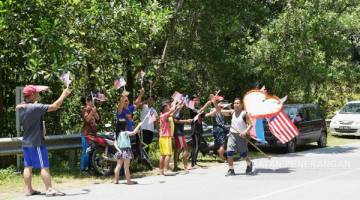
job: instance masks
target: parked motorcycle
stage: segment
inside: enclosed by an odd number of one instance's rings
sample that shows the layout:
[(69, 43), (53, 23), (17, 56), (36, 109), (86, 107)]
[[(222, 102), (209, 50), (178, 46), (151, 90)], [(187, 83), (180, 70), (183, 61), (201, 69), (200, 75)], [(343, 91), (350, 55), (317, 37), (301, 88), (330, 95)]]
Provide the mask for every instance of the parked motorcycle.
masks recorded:
[[(98, 174), (103, 176), (107, 176), (113, 174), (115, 166), (117, 161), (114, 156), (117, 150), (114, 145), (115, 143), (115, 132), (104, 132), (102, 133), (98, 133), (95, 135), (87, 135), (86, 138), (88, 142), (89, 146), (88, 150), (90, 161), (90, 165), (94, 171)], [(134, 138), (131, 139), (131, 145), (132, 151), (134, 155), (134, 160), (137, 159), (139, 163), (142, 163), (147, 169), (152, 170), (153, 168), (151, 164), (150, 160), (146, 152), (140, 143), (139, 139), (133, 136)]]

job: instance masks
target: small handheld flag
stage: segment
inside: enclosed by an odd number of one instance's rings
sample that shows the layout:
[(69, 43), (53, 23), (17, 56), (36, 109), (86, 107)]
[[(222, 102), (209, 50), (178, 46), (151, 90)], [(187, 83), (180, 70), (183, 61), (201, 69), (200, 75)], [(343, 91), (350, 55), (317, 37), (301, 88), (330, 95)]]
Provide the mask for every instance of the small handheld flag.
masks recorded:
[(93, 98), (95, 98), (93, 99), (101, 102), (105, 102), (104, 101), (108, 100), (106, 96), (103, 94), (99, 92), (95, 94)]
[(124, 91), (125, 89), (126, 82), (125, 79), (123, 77), (119, 77), (121, 78), (115, 80), (114, 82), (114, 86), (116, 90), (121, 89), (119, 88), (124, 87)]
[(121, 84), (119, 79), (116, 79), (114, 82), (114, 86), (116, 90), (120, 89), (121, 88)]
[(188, 108), (194, 110), (195, 108), (195, 101), (191, 100), (190, 100), (187, 105)]
[(142, 69), (139, 74), (140, 75), (140, 79), (141, 87), (143, 87), (143, 84), (145, 73)]
[(156, 114), (154, 109), (152, 108), (150, 108), (150, 109), (147, 113), (145, 117), (142, 121), (143, 123), (147, 118), (148, 120), (149, 121), (147, 122), (152, 123), (156, 121)]
[(70, 72), (69, 71), (66, 73), (62, 74), (61, 79), (64, 83), (67, 88), (68, 88), (72, 81), (71, 79), (70, 81)]
[(181, 101), (181, 100), (183, 96), (182, 94), (176, 91), (175, 91), (173, 95), (172, 94), (172, 99), (175, 101)]
[(37, 88), (37, 91), (42, 92), (43, 91), (47, 91), (49, 88), (49, 86), (38, 85), (34, 86)]

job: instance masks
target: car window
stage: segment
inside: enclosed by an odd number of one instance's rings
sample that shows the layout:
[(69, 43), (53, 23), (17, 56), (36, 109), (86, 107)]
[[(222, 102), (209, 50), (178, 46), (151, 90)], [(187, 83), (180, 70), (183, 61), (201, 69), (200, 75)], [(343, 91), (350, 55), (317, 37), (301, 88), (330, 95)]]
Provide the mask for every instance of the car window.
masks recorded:
[(314, 120), (318, 120), (321, 119), (321, 115), (320, 114), (315, 107), (309, 107), (307, 108), (308, 116), (310, 121)]
[(284, 110), (287, 115), (288, 115), (291, 120), (294, 120), (295, 116), (296, 118), (297, 112), (297, 108), (295, 107), (285, 107)]
[(308, 113), (306, 109), (304, 108), (300, 108), (298, 112), (298, 116), (300, 117), (301, 121), (310, 121), (310, 118)]
[(360, 114), (360, 103), (349, 103), (345, 105), (340, 111), (341, 114)]

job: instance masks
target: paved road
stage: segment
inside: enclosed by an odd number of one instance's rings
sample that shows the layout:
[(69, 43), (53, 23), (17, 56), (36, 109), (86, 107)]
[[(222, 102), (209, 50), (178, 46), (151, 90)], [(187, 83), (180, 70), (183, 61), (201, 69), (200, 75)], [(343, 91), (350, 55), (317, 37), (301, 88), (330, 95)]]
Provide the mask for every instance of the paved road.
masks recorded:
[[(190, 174), (185, 175), (179, 174), (174, 177), (155, 176), (138, 179), (139, 184), (130, 186), (123, 184), (116, 185), (108, 184), (92, 185), (87, 187), (65, 191), (68, 195), (64, 197), (53, 197), (52, 199), (125, 199), (142, 199), (172, 200), (195, 199), (242, 199), (255, 200), (259, 199), (274, 200), (290, 199), (294, 200), (315, 199), (344, 199), (349, 200), (354, 199), (360, 199), (359, 189), (360, 185), (360, 143), (349, 145), (322, 149), (318, 149), (291, 154), (286, 154), (274, 157), (270, 160), (264, 159), (258, 159), (254, 160), (255, 166), (255, 172), (252, 176), (241, 174), (245, 169), (245, 162), (236, 162), (235, 171), (240, 174), (232, 177), (225, 177), (224, 175), (227, 170), (226, 164), (221, 164), (208, 168), (203, 168), (192, 170)], [(37, 199), (43, 199), (43, 196), (34, 197), (24, 198), (28, 200)]]

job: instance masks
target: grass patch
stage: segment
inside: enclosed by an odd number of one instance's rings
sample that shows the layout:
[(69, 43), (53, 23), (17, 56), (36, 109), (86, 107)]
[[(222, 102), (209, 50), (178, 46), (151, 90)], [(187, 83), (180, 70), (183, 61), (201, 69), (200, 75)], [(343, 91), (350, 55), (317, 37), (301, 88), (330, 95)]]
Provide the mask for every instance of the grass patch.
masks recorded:
[(328, 135), (328, 146), (331, 147), (342, 145), (354, 143), (360, 142), (360, 137), (358, 136), (336, 136), (329, 134)]

